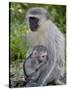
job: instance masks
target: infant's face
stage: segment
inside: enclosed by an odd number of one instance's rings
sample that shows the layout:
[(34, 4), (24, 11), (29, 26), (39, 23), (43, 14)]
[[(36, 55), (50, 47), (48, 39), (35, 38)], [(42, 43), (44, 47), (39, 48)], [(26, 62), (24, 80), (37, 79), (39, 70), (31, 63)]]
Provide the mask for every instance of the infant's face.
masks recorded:
[(43, 51), (37, 52), (39, 51), (34, 50), (32, 54), (32, 58), (34, 58), (34, 60), (39, 60), (39, 62), (47, 62), (47, 55), (48, 57), (47, 51)]

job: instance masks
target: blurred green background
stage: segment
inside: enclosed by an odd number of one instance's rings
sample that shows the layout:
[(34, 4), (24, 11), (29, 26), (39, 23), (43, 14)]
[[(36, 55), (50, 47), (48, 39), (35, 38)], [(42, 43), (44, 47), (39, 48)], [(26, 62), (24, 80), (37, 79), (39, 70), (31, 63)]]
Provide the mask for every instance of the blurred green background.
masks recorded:
[(9, 21), (10, 35), (9, 34), (10, 42), (10, 61), (13, 61), (11, 62), (15, 61), (18, 62), (16, 61), (21, 61), (25, 59), (26, 57), (26, 53), (28, 49), (28, 44), (26, 38), (27, 40), (26, 36), (28, 31), (27, 29), (26, 20), (26, 13), (29, 8), (34, 7), (42, 7), (48, 10), (49, 12), (50, 17), (53, 22), (58, 26), (62, 33), (63, 32), (65, 35), (66, 31), (66, 6), (60, 5), (54, 5), (40, 4), (34, 4), (30, 3), (32, 4), (28, 3), (30, 4), (26, 3), (20, 3), (13, 2), (9, 3)]

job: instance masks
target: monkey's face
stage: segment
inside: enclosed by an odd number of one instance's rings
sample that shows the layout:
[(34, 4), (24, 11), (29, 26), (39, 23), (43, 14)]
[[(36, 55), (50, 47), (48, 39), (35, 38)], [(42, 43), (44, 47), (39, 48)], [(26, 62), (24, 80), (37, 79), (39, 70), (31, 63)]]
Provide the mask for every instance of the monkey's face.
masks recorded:
[(39, 51), (34, 50), (32, 54), (32, 58), (33, 56), (34, 60), (38, 60), (40, 62), (45, 62), (45, 64), (48, 60), (48, 56), (47, 51), (43, 51), (37, 52)]
[(29, 24), (30, 30), (34, 32), (35, 31), (38, 29), (39, 25), (38, 22), (39, 24), (39, 19), (35, 17), (29, 17)]
[(41, 27), (40, 23), (43, 25), (45, 21), (49, 18), (47, 10), (46, 10), (43, 8), (32, 8), (28, 10), (27, 15), (27, 22), (29, 23), (27, 23), (29, 27), (29, 29), (33, 32), (37, 31), (39, 27), (40, 28)]

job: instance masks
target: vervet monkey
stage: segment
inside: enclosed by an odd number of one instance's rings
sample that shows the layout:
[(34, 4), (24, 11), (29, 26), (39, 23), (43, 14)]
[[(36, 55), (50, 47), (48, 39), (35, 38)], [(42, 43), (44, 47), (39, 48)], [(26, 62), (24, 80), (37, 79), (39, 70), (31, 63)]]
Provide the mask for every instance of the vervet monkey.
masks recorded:
[(47, 59), (48, 61), (48, 55), (46, 47), (41, 45), (38, 45), (34, 47), (31, 54), (24, 62), (24, 69), (26, 77), (27, 78), (33, 81), (37, 80), (37, 79), (39, 76), (41, 71), (41, 67), (44, 67), (42, 66), (48, 62)]
[(64, 36), (60, 31), (56, 25), (51, 21), (49, 15), (48, 16), (48, 11), (46, 9), (37, 7), (38, 8), (32, 8), (27, 11), (26, 20), (27, 18), (27, 25), (29, 30), (28, 31), (27, 39), (29, 43), (29, 48), (28, 53), (29, 55), (32, 50), (34, 46), (38, 45), (42, 45), (46, 47), (48, 51), (48, 53), (49, 59), (48, 57), (49, 65), (48, 64), (47, 69), (44, 69), (44, 71), (42, 75), (40, 77), (40, 85), (43, 86), (41, 85), (46, 85), (48, 83), (53, 80), (55, 80), (56, 83), (59, 84), (61, 76), (62, 77), (64, 77), (65, 71), (65, 40)]

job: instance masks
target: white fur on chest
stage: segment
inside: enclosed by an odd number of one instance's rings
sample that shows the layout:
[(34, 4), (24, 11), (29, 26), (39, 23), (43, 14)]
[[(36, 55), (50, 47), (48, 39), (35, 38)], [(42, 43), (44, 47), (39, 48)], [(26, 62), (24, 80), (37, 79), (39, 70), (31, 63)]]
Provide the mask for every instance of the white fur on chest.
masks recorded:
[(44, 31), (40, 32), (41, 31), (37, 32), (30, 32), (29, 42), (31, 46), (40, 45), (46, 45), (48, 43), (44, 42), (47, 40), (47, 36), (45, 32)]

